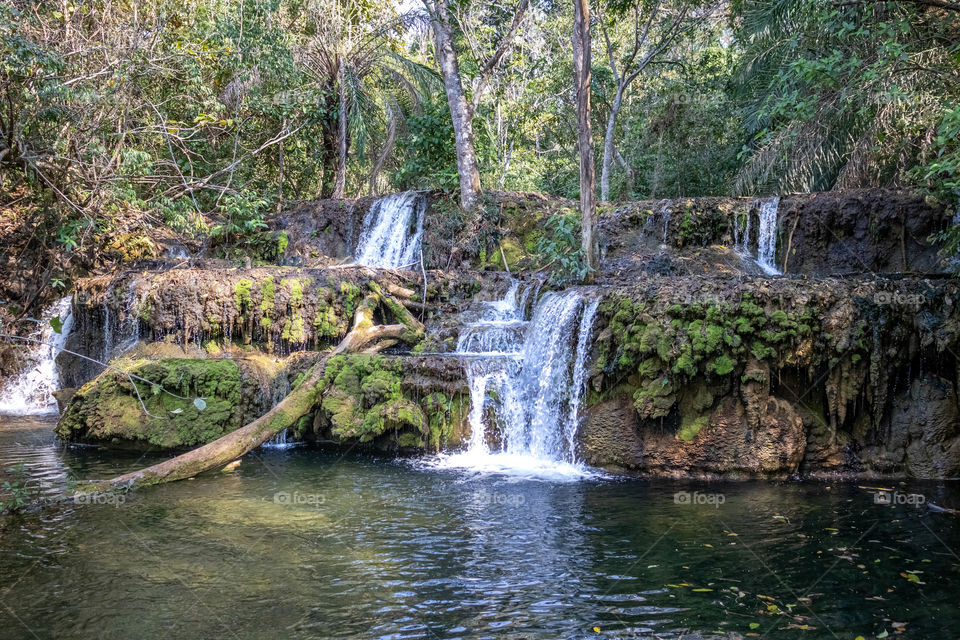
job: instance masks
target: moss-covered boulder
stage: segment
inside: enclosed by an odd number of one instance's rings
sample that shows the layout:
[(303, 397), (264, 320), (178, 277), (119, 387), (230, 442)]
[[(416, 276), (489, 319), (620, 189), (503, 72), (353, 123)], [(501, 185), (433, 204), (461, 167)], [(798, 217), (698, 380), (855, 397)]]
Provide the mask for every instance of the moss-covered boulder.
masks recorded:
[[(349, 442), (372, 443), (376, 448), (409, 450), (418, 449), (437, 450), (457, 445), (462, 441), (466, 429), (469, 400), (461, 387), (462, 379), (447, 379), (462, 375), (462, 370), (448, 371), (437, 358), (405, 358), (357, 354), (332, 357), (326, 367), (323, 400), (315, 418), (316, 436), (320, 439), (343, 443)], [(416, 384), (410, 384), (415, 374)]]
[[(56, 434), (65, 440), (102, 443), (120, 447), (169, 449), (191, 447), (210, 442), (256, 418), (268, 409), (271, 401), (270, 383), (278, 376), (280, 367), (254, 360), (171, 358), (153, 360), (146, 358), (123, 358), (113, 361), (113, 366), (77, 391), (59, 422)], [(127, 376), (125, 371), (144, 380)]]

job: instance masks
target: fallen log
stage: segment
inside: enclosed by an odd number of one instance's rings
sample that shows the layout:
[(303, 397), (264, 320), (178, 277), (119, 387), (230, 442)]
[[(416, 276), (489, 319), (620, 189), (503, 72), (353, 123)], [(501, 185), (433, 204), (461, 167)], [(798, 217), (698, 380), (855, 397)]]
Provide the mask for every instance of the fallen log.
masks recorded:
[[(296, 423), (319, 403), (324, 389), (324, 377), (326, 364), (330, 357), (345, 353), (375, 353), (402, 340), (412, 344), (423, 338), (425, 328), (403, 305), (382, 291), (378, 284), (372, 281), (367, 284), (370, 292), (356, 309), (352, 328), (335, 349), (321, 357), (313, 366), (303, 381), (272, 409), (256, 420), (214, 441), (166, 461), (107, 480), (91, 483), (78, 489), (74, 497), (123, 490), (186, 479), (206, 471), (222, 467), (241, 457)], [(374, 314), (380, 306), (396, 320), (398, 324), (380, 325), (374, 324)]]

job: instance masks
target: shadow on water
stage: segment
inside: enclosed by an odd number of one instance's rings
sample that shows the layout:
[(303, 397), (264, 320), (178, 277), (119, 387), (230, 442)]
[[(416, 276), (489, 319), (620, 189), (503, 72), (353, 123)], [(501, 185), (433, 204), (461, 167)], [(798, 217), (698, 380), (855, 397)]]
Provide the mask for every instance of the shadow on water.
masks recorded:
[[(599, 478), (563, 483), (493, 474), (472, 474), (359, 456), (338, 457), (303, 447), (257, 451), (234, 470), (125, 495), (113, 503), (62, 506), (35, 513), (0, 518), (0, 638), (139, 638), (164, 634), (173, 638), (680, 638), (822, 638), (889, 637), (950, 638), (960, 637), (960, 613), (956, 608), (960, 531), (955, 517), (907, 503), (913, 494), (943, 506), (957, 506), (960, 496), (956, 483), (877, 484), (899, 491), (899, 504), (875, 504), (874, 493), (855, 484), (745, 482), (698, 484)], [(23, 461), (26, 482), (50, 494), (68, 485), (68, 480), (101, 477), (142, 465), (139, 455), (109, 453), (90, 448), (64, 448), (53, 442), (51, 422), (6, 418), (0, 426), (1, 469)]]

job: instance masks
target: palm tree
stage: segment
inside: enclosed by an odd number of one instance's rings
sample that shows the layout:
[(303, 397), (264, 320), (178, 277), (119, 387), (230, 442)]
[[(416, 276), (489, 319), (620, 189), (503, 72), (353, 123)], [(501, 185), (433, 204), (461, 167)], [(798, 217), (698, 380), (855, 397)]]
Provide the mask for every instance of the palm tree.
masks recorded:
[(365, 150), (369, 144), (375, 123), (385, 120), (384, 128), (388, 133), (383, 149), (371, 163), (371, 185), (391, 150), (397, 118), (402, 116), (401, 102), (418, 101), (438, 80), (435, 73), (402, 55), (401, 36), (405, 26), (404, 18), (390, 4), (360, 0), (311, 0), (304, 11), (303, 38), (299, 48), (299, 60), (315, 84), (322, 113), (323, 185), (321, 197), (344, 198), (346, 190), (347, 160), (352, 145)]

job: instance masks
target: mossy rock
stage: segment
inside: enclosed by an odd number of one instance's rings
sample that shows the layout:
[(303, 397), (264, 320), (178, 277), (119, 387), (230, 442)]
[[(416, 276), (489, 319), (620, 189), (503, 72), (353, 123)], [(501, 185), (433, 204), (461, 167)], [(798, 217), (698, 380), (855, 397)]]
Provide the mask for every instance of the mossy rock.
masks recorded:
[(462, 398), (437, 392), (421, 395), (405, 389), (403, 384), (404, 372), (401, 360), (382, 356), (355, 354), (332, 357), (326, 365), (324, 383), (325, 389), (321, 406), (322, 414), (329, 436), (337, 442), (356, 441), (362, 443), (377, 441), (381, 444), (405, 449), (430, 447), (438, 450), (452, 440), (458, 427), (465, 419)]
[[(82, 387), (74, 396), (57, 426), (57, 435), (65, 440), (103, 443), (129, 447), (146, 447), (167, 449), (191, 447), (208, 443), (238, 428), (257, 416), (245, 415), (241, 371), (237, 363), (229, 359), (203, 359), (171, 358), (152, 361), (123, 359), (114, 362), (113, 366), (143, 378), (149, 382), (133, 379), (118, 370), (109, 369)], [(195, 404), (194, 398), (202, 398), (204, 402)], [(196, 404), (205, 405), (201, 411)]]

